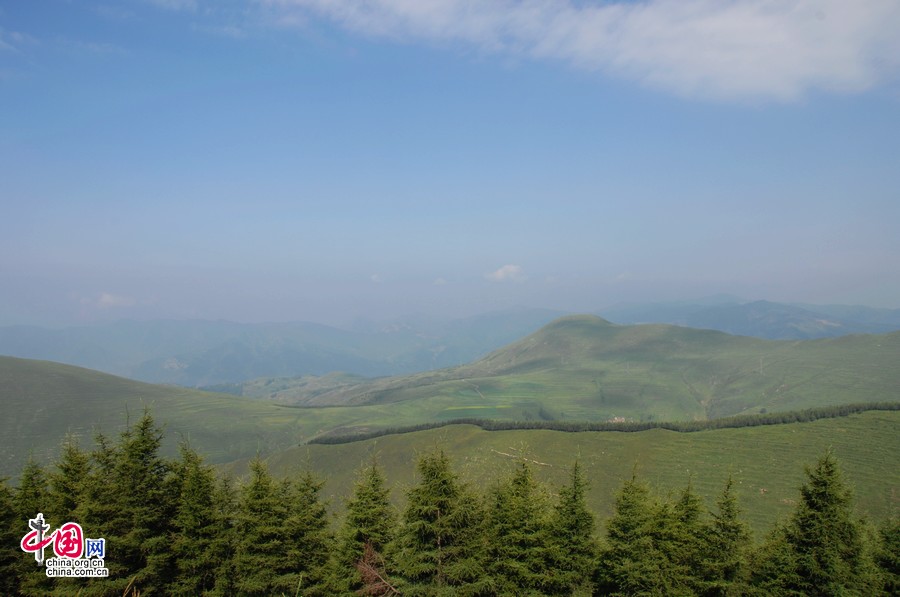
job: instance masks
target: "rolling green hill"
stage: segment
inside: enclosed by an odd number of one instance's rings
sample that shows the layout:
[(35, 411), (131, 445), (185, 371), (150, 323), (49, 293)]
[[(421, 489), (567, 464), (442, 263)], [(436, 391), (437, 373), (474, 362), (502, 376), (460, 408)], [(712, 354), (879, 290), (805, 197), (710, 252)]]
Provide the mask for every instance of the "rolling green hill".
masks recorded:
[(0, 419), (0, 476), (14, 474), (23, 464), (29, 453), (41, 460), (57, 456), (61, 441), (67, 433), (78, 435), (87, 446), (97, 429), (112, 435), (124, 428), (129, 417), (138, 418), (147, 406), (154, 416), (166, 429), (166, 449), (170, 454), (181, 437), (187, 438), (213, 462), (221, 462), (289, 446), (300, 440), (296, 431), (301, 413), (295, 409), (284, 409), (270, 403), (254, 402), (230, 396), (167, 386), (151, 385), (75, 367), (49, 362), (0, 357), (0, 405), (3, 415)]
[[(330, 391), (317, 384), (314, 393), (296, 386), (292, 401), (309, 406), (368, 405), (376, 412), (393, 412), (386, 425), (412, 424), (412, 420), (448, 420), (462, 418), (493, 418), (513, 420), (701, 420), (734, 415), (794, 410), (847, 403), (900, 400), (900, 333), (881, 335), (858, 335), (811, 341), (771, 341), (666, 325), (619, 326), (590, 315), (561, 318), (531, 335), (468, 365), (408, 376), (363, 381), (358, 384), (341, 378)], [(377, 413), (366, 425), (383, 425)], [(289, 392), (282, 387), (279, 396), (283, 402)]]
[[(356, 470), (375, 455), (393, 489), (394, 503), (402, 504), (405, 489), (415, 482), (415, 455), (438, 448), (448, 452), (461, 476), (484, 490), (509, 473), (522, 457), (529, 461), (538, 478), (556, 487), (566, 480), (567, 469), (577, 457), (592, 484), (588, 493), (589, 506), (603, 520), (612, 514), (614, 494), (634, 470), (662, 493), (680, 490), (691, 478), (695, 488), (711, 508), (729, 474), (733, 475), (745, 517), (759, 535), (792, 510), (802, 480), (804, 464), (812, 464), (831, 445), (848, 480), (855, 488), (858, 512), (879, 521), (900, 510), (900, 412), (869, 412), (840, 418), (806, 423), (684, 433), (656, 429), (637, 433), (603, 432), (570, 433), (540, 430), (485, 431), (468, 424), (337, 445), (313, 445), (294, 447), (268, 458), (270, 469), (280, 476), (309, 468), (326, 480), (325, 493), (338, 511), (343, 507), (343, 499), (351, 493)], [(225, 468), (240, 475), (246, 471), (246, 462), (237, 462)]]
[[(0, 445), (0, 475), (17, 471), (30, 450), (40, 457), (54, 452), (65, 433), (77, 433), (88, 441), (95, 428), (112, 434), (124, 425), (128, 414), (150, 407), (158, 420), (168, 426), (170, 449), (180, 435), (188, 437), (213, 462), (224, 462), (260, 452), (264, 454), (318, 437), (468, 418), (497, 419), (512, 421), (683, 421), (865, 402), (897, 402), (900, 398), (900, 333), (807, 341), (769, 341), (665, 325), (618, 326), (591, 315), (561, 318), (537, 332), (469, 365), (408, 376), (361, 381), (348, 375), (304, 381), (294, 398), (307, 406), (293, 407), (228, 395), (140, 383), (74, 367), (46, 362), (0, 357), (0, 402), (3, 414)], [(282, 397), (293, 391), (288, 383), (278, 386)]]

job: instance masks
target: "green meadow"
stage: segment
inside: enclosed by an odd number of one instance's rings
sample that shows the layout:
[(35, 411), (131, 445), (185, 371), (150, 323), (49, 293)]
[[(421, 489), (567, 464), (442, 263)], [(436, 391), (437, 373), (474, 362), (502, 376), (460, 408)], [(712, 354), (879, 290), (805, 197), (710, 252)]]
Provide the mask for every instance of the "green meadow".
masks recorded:
[(344, 383), (328, 390), (318, 385), (313, 396), (298, 388), (293, 400), (307, 405), (368, 407), (365, 426), (404, 426), (414, 420), (437, 421), (469, 417), (515, 420), (644, 421), (704, 420), (736, 415), (797, 410), (848, 403), (894, 401), (900, 399), (900, 333), (875, 336), (863, 335), (812, 341), (770, 341), (665, 325), (618, 326), (592, 316), (564, 317), (530, 336), (469, 365), (406, 376)]
[[(814, 463), (828, 447), (832, 447), (849, 482), (855, 487), (857, 512), (879, 522), (900, 510), (900, 411), (864, 413), (816, 422), (683, 433), (657, 429), (639, 432), (566, 432), (542, 430), (486, 431), (470, 425), (459, 425), (344, 444), (299, 446), (271, 455), (266, 461), (277, 476), (310, 469), (326, 481), (325, 491), (334, 510), (341, 511), (344, 498), (351, 494), (357, 469), (376, 457), (393, 489), (394, 503), (403, 504), (406, 489), (414, 483), (416, 456), (436, 449), (445, 450), (464, 479), (481, 488), (489, 487), (512, 472), (517, 463), (527, 460), (538, 478), (553, 487), (563, 484), (571, 464), (578, 459), (591, 483), (587, 498), (590, 508), (603, 521), (612, 514), (614, 494), (633, 473), (646, 480), (662, 494), (679, 490), (690, 481), (711, 508), (729, 475), (733, 476), (746, 519), (760, 535), (792, 510), (804, 477), (804, 465)], [(246, 470), (246, 460), (225, 466), (224, 470), (241, 476)]]
[(326, 477), (334, 508), (341, 508), (337, 496), (348, 495), (354, 470), (375, 452), (384, 464), (399, 502), (412, 477), (415, 454), (439, 446), (451, 453), (465, 477), (480, 485), (493, 483), (521, 457), (532, 459), (540, 476), (557, 485), (574, 459), (581, 458), (592, 478), (591, 503), (597, 515), (608, 517), (614, 492), (634, 469), (664, 491), (673, 491), (691, 479), (706, 498), (716, 495), (728, 474), (734, 474), (751, 523), (761, 531), (789, 510), (806, 462), (813, 462), (828, 445), (834, 446), (858, 492), (860, 510), (880, 519), (897, 510), (900, 421), (896, 412), (872, 412), (811, 423), (684, 433), (668, 431), (581, 433), (528, 430), (487, 432), (472, 426), (455, 426), (340, 445), (303, 445), (311, 439), (466, 418), (518, 421), (686, 421), (865, 402), (896, 402), (900, 397), (900, 333), (806, 341), (769, 341), (665, 325), (618, 326), (592, 316), (562, 318), (531, 335), (468, 365), (407, 376), (364, 380), (338, 375), (293, 385), (284, 379), (278, 383), (280, 401), (293, 390), (299, 405), (138, 382), (56, 363), (0, 357), (0, 475), (16, 475), (30, 454), (40, 461), (53, 459), (65, 434), (76, 434), (87, 447), (98, 430), (113, 435), (148, 408), (166, 431), (164, 452), (174, 456), (179, 441), (188, 440), (208, 461), (240, 472), (242, 461), (257, 454), (268, 458), (278, 473), (306, 465)]

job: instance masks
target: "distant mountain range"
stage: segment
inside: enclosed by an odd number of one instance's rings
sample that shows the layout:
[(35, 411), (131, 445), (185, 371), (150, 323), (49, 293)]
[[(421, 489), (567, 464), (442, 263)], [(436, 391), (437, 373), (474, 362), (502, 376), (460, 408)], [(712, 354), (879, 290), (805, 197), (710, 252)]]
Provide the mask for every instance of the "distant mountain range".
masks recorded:
[(348, 330), (305, 322), (246, 324), (223, 321), (191, 320), (120, 321), (113, 323), (52, 329), (34, 326), (0, 326), (0, 355), (47, 360), (74, 365), (142, 381), (196, 387), (280, 376), (321, 375), (337, 371), (370, 377), (403, 374), (457, 365), (468, 362), (534, 331), (564, 313), (539, 309), (520, 309), (487, 314), (443, 323), (424, 323), (386, 322)]
[(613, 322), (624, 324), (649, 323), (665, 323), (687, 327), (718, 330), (731, 334), (769, 339), (789, 339), (798, 340), (824, 338), (861, 333), (884, 333), (900, 330), (900, 309), (879, 309), (859, 306), (787, 304), (764, 301), (745, 302), (725, 297), (712, 301), (685, 303), (681, 302), (619, 305), (598, 313)]
[(616, 325), (596, 316), (584, 315), (559, 318), (533, 334), (466, 365), (410, 375), (370, 379), (341, 376), (273, 380), (246, 383), (242, 396), (270, 398), (282, 403), (311, 407), (366, 406), (396, 409), (395, 422), (409, 411), (428, 421), (462, 418), (484, 418), (522, 420), (637, 421), (705, 420), (727, 416), (786, 411), (859, 402), (897, 401), (900, 384), (900, 332), (802, 341), (773, 341), (663, 324)]
[[(361, 325), (348, 330), (305, 322), (251, 324), (198, 320), (121, 321), (113, 323), (52, 329), (34, 326), (0, 326), (0, 354), (24, 358), (53, 360), (144, 381), (196, 387), (241, 384), (254, 379), (325, 375), (334, 372), (370, 377), (407, 374), (466, 364), (526, 335), (566, 313), (552, 310), (522, 308), (444, 322), (400, 321)], [(900, 310), (847, 306), (791, 305), (764, 301), (744, 302), (726, 296), (698, 302), (620, 305), (596, 313), (617, 324), (664, 323), (768, 339), (815, 339), (859, 333), (884, 333), (900, 329)]]

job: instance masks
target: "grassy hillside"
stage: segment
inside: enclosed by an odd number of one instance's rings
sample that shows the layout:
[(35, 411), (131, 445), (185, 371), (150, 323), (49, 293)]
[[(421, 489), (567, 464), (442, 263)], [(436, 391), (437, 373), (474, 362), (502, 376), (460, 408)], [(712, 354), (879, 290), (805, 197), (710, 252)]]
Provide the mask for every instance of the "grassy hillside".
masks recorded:
[(156, 419), (166, 427), (166, 449), (171, 453), (181, 437), (185, 437), (216, 463), (292, 445), (300, 440), (297, 430), (302, 413), (294, 409), (285, 409), (269, 403), (255, 402), (220, 394), (207, 393), (175, 387), (150, 385), (75, 367), (49, 362), (0, 357), (0, 405), (3, 415), (0, 419), (0, 475), (15, 474), (29, 453), (42, 460), (57, 455), (60, 442), (67, 433), (78, 434), (87, 446), (98, 429), (112, 435), (124, 428), (129, 416), (138, 417), (148, 406)]
[[(658, 430), (635, 433), (605, 432), (568, 433), (555, 431), (484, 431), (476, 427), (463, 425), (332, 446), (312, 445), (292, 448), (269, 457), (270, 468), (279, 475), (309, 468), (327, 480), (325, 491), (338, 511), (351, 491), (356, 469), (376, 455), (387, 476), (396, 503), (402, 503), (405, 489), (415, 482), (414, 464), (417, 454), (437, 448), (447, 451), (463, 477), (483, 489), (509, 473), (522, 456), (530, 460), (537, 477), (556, 486), (564, 482), (568, 466), (578, 457), (592, 483), (588, 495), (590, 508), (603, 519), (611, 515), (614, 494), (633, 471), (663, 492), (677, 491), (691, 478), (697, 491), (711, 507), (729, 474), (733, 474), (746, 518), (760, 534), (791, 510), (803, 477), (803, 464), (812, 464), (829, 445), (833, 447), (848, 480), (856, 487), (858, 512), (880, 521), (900, 508), (900, 412), (869, 412), (843, 418), (796, 424), (687, 433)], [(225, 468), (242, 475), (245, 461)]]
[[(656, 421), (696, 420), (860, 402), (888, 402), (900, 400), (900, 333), (808, 341), (769, 341), (664, 325), (618, 326), (593, 316), (563, 317), (534, 334), (469, 365), (414, 375), (361, 381), (348, 376), (304, 380), (305, 401), (320, 407), (292, 407), (234, 396), (144, 384), (83, 369), (46, 362), (0, 357), (0, 402), (4, 416), (0, 428), (0, 475), (17, 470), (30, 449), (37, 455), (52, 453), (65, 433), (73, 432), (89, 438), (96, 427), (112, 434), (125, 423), (127, 415), (148, 406), (169, 429), (170, 443), (175, 443), (178, 434), (187, 435), (214, 463), (277, 449), (328, 434), (342, 434), (466, 418), (511, 420)], [(280, 400), (293, 391), (289, 382), (277, 389)]]
[(792, 410), (855, 402), (900, 400), (900, 333), (807, 341), (770, 341), (665, 325), (618, 326), (593, 316), (564, 317), (522, 340), (497, 351), (470, 365), (415, 375), (351, 383), (344, 380), (329, 392), (319, 385), (314, 393), (297, 388), (293, 400), (311, 405), (377, 405), (381, 410), (393, 404), (398, 426), (413, 418), (444, 420), (470, 417), (521, 420), (576, 420), (601, 421), (616, 418), (631, 420), (698, 420), (743, 414)]

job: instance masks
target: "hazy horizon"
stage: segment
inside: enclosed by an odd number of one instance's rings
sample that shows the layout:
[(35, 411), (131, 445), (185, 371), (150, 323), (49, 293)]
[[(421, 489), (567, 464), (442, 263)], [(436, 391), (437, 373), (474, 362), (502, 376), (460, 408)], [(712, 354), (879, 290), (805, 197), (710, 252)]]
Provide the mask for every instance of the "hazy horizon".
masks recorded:
[(356, 319), (384, 320), (418, 315), (447, 319), (518, 307), (592, 313), (622, 302), (663, 302), (726, 294), (749, 300), (900, 308), (900, 4), (890, 0), (798, 0), (782, 5), (746, 0), (717, 4), (700, 0), (585, 3), (547, 0), (468, 4), (446, 0), (352, 2), (343, 0), (129, 0), (125, 2), (37, 0), (0, 6), (0, 324), (66, 325), (123, 319), (222, 319), (239, 322), (306, 321), (342, 326)]

